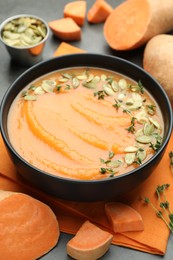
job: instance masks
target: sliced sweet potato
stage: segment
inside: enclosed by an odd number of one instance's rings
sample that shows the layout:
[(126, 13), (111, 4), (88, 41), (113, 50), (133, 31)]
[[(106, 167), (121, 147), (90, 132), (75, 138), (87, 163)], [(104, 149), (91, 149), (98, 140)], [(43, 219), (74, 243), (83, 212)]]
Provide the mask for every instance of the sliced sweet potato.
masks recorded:
[(67, 251), (68, 255), (69, 255), (75, 259), (88, 260), (94, 260), (99, 258), (103, 256), (108, 250), (112, 241), (113, 237), (113, 235), (101, 229), (95, 225), (88, 221), (85, 221), (84, 223), (73, 238), (67, 243)]
[(96, 0), (92, 6), (89, 10), (87, 14), (87, 18), (88, 22), (93, 23), (100, 23), (104, 22), (111, 13), (113, 10), (113, 8), (104, 0)]
[(105, 204), (105, 208), (106, 214), (110, 223), (111, 223), (113, 229), (115, 233), (121, 233), (129, 231), (143, 231), (144, 229), (143, 221), (141, 216), (136, 210), (129, 206), (125, 204), (117, 202), (110, 202)]
[(53, 56), (57, 56), (67, 54), (79, 53), (83, 53), (87, 51), (81, 49), (77, 47), (72, 45), (65, 42), (62, 42), (55, 51)]
[(69, 17), (73, 19), (79, 26), (82, 26), (84, 24), (86, 13), (86, 1), (82, 0), (80, 1), (74, 1), (66, 4), (64, 8), (64, 17)]
[(119, 50), (129, 50), (137, 48), (143, 45), (150, 39), (154, 36), (159, 34), (168, 32), (173, 29), (173, 1), (171, 0), (129, 0), (127, 1), (123, 1), (123, 3), (116, 7), (106, 20), (104, 27), (104, 35), (106, 40), (108, 44), (112, 49)]
[(0, 193), (0, 236), (0, 259), (5, 260), (9, 259), (16, 260), (22, 259), (23, 260), (33, 260), (38, 258), (50, 251), (53, 247), (57, 244), (59, 236), (59, 228), (57, 219), (52, 210), (45, 204), (27, 195), (22, 193), (10, 192), (1, 190)]
[(66, 17), (68, 18), (57, 19), (59, 20), (50, 21), (48, 24), (50, 28), (56, 37), (57, 37), (62, 40), (67, 41), (80, 40), (81, 38), (81, 29), (72, 18)]

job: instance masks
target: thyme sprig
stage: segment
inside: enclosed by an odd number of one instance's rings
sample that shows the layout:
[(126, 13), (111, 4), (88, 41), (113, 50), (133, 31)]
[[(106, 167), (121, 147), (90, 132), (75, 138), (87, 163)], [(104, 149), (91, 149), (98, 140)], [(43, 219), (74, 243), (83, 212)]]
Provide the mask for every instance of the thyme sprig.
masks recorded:
[(97, 95), (98, 99), (104, 99), (106, 95), (104, 91), (102, 90), (98, 90), (100, 91), (94, 92), (94, 96), (96, 97)]
[(134, 117), (132, 117), (131, 120), (131, 125), (127, 128), (125, 129), (129, 132), (134, 133), (135, 131), (135, 122), (136, 118)]
[(102, 158), (100, 158), (100, 162), (103, 164), (105, 164), (105, 167), (101, 167), (100, 169), (100, 173), (103, 174), (104, 174), (108, 173), (110, 177), (114, 177), (115, 173), (117, 173), (118, 172), (116, 168), (119, 166), (117, 162), (116, 164), (116, 161), (114, 161), (110, 160), (114, 157), (115, 153), (111, 151), (109, 151), (108, 157), (109, 158), (105, 160)]
[(173, 152), (172, 150), (169, 154), (170, 162), (170, 166), (172, 174), (173, 174)]
[[(173, 233), (173, 214), (170, 209), (170, 204), (167, 199), (166, 196), (165, 192), (170, 186), (170, 184), (164, 184), (162, 185), (158, 185), (155, 191), (157, 197), (159, 202), (160, 209), (157, 209), (154, 205), (150, 200), (149, 198), (145, 197), (143, 200), (144, 202), (152, 207), (155, 212), (157, 216), (157, 217), (161, 218), (172, 233)], [(165, 214), (162, 213), (164, 212)]]

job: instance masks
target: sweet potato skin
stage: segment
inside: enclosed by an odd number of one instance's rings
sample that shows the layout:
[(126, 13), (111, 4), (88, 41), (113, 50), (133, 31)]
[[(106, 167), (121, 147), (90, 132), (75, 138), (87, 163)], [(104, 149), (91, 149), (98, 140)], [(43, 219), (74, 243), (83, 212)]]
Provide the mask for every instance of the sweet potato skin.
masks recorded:
[(106, 40), (108, 44), (112, 49), (119, 50), (129, 50), (137, 48), (143, 45), (154, 36), (160, 34), (168, 32), (173, 29), (173, 15), (172, 17), (173, 9), (173, 1), (171, 0), (166, 1), (164, 0), (146, 0), (129, 0), (124, 2), (116, 8), (114, 10), (107, 19), (104, 26), (104, 35)]
[(173, 108), (173, 61), (172, 63), (173, 57), (173, 35), (163, 34), (161, 34), (154, 37), (149, 41), (145, 47), (144, 51), (143, 62), (143, 68), (155, 78), (162, 86), (165, 90), (171, 102)]

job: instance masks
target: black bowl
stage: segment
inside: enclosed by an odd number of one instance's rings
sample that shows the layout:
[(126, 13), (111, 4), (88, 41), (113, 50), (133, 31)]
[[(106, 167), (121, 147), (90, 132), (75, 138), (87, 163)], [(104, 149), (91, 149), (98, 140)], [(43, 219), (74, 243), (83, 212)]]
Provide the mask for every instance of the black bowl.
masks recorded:
[[(136, 65), (117, 57), (95, 54), (73, 54), (63, 56), (39, 63), (26, 71), (13, 83), (4, 96), (2, 101), (0, 115), (1, 128), (2, 136), (9, 154), (17, 170), (29, 184), (45, 192), (62, 199), (77, 201), (94, 201), (114, 199), (128, 192), (136, 187), (148, 178), (161, 159), (163, 155), (172, 131), (172, 110), (169, 100), (162, 87), (147, 73), (142, 69)], [(164, 119), (164, 134), (162, 146), (152, 157), (152, 158), (138, 168), (122, 175), (107, 179), (90, 181), (72, 180), (72, 179), (57, 177), (51, 174), (42, 171), (32, 166), (27, 162), (18, 154), (10, 143), (7, 128), (7, 119), (10, 106), (17, 94), (27, 85), (32, 81), (45, 74), (60, 69), (79, 66), (90, 67), (97, 67), (114, 71), (125, 75), (136, 81), (141, 80), (146, 89), (149, 91), (159, 105)]]

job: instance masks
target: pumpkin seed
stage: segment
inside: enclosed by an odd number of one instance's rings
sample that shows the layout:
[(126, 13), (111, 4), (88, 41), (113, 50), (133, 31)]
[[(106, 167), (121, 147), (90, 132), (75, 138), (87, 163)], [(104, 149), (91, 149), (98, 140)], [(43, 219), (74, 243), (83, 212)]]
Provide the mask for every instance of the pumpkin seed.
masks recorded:
[(103, 84), (103, 86), (102, 86), (105, 93), (109, 96), (111, 96), (115, 94), (115, 93), (112, 89), (110, 84)]
[(118, 83), (114, 80), (111, 82), (111, 86), (114, 92), (117, 92), (119, 89)]
[(138, 148), (134, 146), (129, 146), (125, 148), (124, 151), (125, 152), (132, 153), (137, 152)]
[[(3, 29), (2, 34), (3, 41), (12, 46), (24, 47), (22, 46), (32, 46), (38, 43), (45, 37), (47, 32), (46, 27), (41, 21), (28, 17), (22, 17), (13, 20), (6, 24)], [(18, 38), (19, 42), (13, 40), (17, 40)]]
[(83, 75), (77, 75), (76, 78), (80, 80), (86, 80), (87, 79), (87, 75), (85, 74), (81, 74)]
[(136, 137), (136, 141), (143, 144), (149, 144), (152, 140), (151, 136), (143, 135), (142, 136), (138, 136)]
[(127, 96), (123, 93), (119, 93), (118, 96), (118, 100), (121, 101)]
[(28, 95), (24, 96), (24, 99), (28, 101), (33, 101), (37, 100), (37, 97), (33, 95)]
[(107, 77), (105, 74), (102, 74), (100, 78), (101, 78), (102, 81), (106, 81)]
[(143, 130), (144, 134), (145, 135), (149, 136), (153, 134), (154, 130), (154, 125), (149, 123), (145, 123)]
[(134, 104), (134, 100), (131, 98), (130, 98), (126, 100), (126, 105), (130, 106)]
[(159, 123), (155, 120), (150, 117), (149, 116), (149, 120), (157, 129), (161, 129), (161, 127)]
[(63, 78), (70, 79), (71, 79), (71, 75), (68, 73), (64, 73), (62, 74)]
[(115, 161), (111, 161), (107, 163), (107, 166), (110, 167), (116, 168), (120, 166), (121, 166), (122, 162), (121, 160), (113, 160)]
[(123, 90), (127, 88), (127, 81), (126, 80), (122, 78), (122, 80), (121, 78), (118, 82), (119, 87)]
[(41, 86), (45, 92), (53, 92), (54, 88), (56, 85), (56, 81), (52, 80), (43, 80)]
[(141, 162), (146, 158), (147, 154), (145, 149), (141, 148), (139, 148), (136, 154), (136, 156)]
[(143, 129), (140, 129), (135, 132), (135, 137), (141, 136), (145, 133), (143, 133)]
[(79, 85), (79, 80), (77, 78), (73, 78), (72, 81), (72, 86), (74, 89), (78, 87)]
[(87, 77), (86, 82), (89, 82), (93, 80), (94, 76), (93, 74), (90, 74), (88, 78)]
[(45, 93), (45, 92), (41, 86), (40, 86), (38, 87), (34, 90), (35, 95), (36, 94), (37, 95), (41, 95)]
[(69, 81), (69, 79), (64, 77), (59, 77), (58, 81), (64, 83), (68, 81)]
[(93, 80), (92, 78), (92, 83), (96, 83), (95, 84), (99, 82), (100, 81), (100, 77), (98, 76), (94, 76)]
[(135, 160), (136, 154), (134, 153), (127, 153), (125, 156), (125, 161), (127, 165), (128, 165), (132, 164)]

